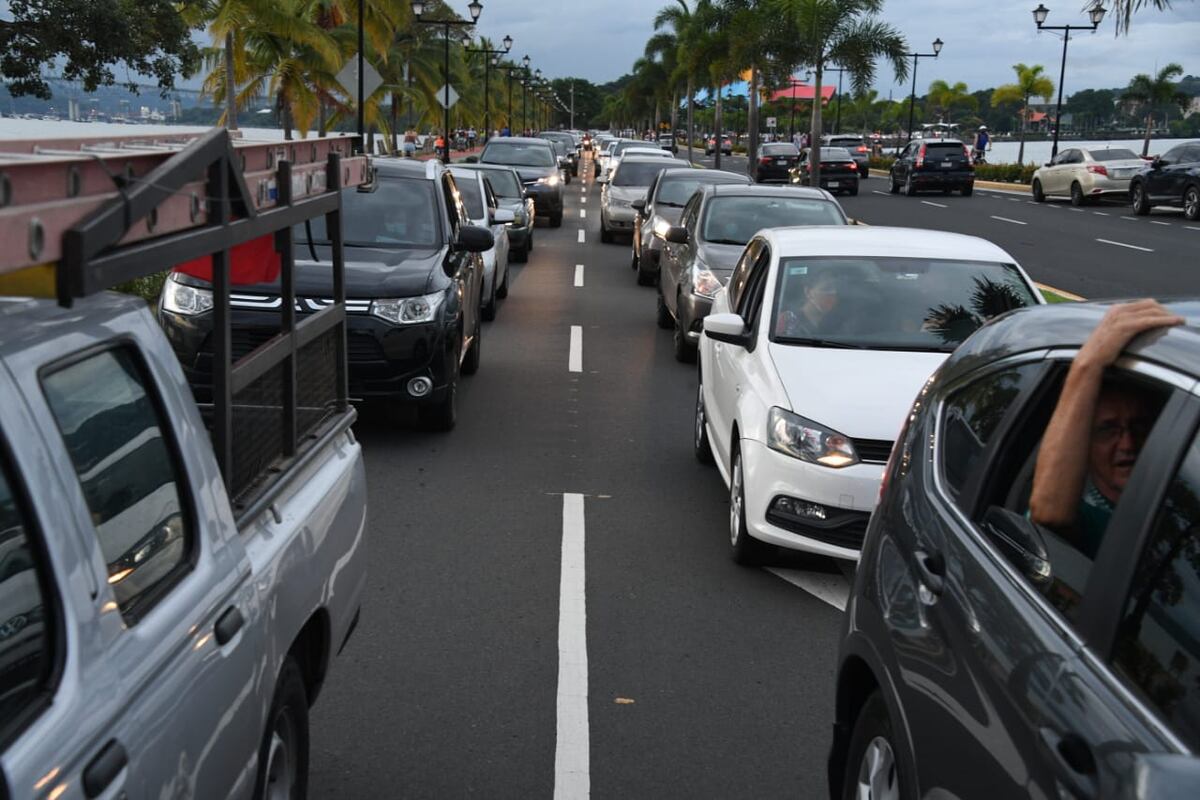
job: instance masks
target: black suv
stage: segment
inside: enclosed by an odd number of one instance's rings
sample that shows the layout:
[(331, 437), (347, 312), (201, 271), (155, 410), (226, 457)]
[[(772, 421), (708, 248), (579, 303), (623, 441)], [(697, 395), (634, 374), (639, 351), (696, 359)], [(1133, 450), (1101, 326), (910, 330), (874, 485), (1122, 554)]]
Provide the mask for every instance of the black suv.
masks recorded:
[[(416, 406), (419, 418), (429, 428), (447, 430), (455, 425), (458, 378), (479, 369), (483, 265), (480, 253), (494, 246), (491, 231), (470, 225), (452, 177), (438, 161), (374, 159), (375, 179), (371, 186), (344, 190), (342, 198), (347, 323), (349, 392), (353, 398), (384, 398)], [(208, 283), (181, 273), (170, 274), (158, 303), (158, 315), (200, 403), (212, 397), (211, 291)], [(322, 218), (294, 230), (296, 302), (299, 319), (326, 308), (332, 295), (330, 251)], [(278, 333), (281, 290), (278, 281), (235, 288), (232, 298), (233, 357), (244, 357)]]
[(1130, 197), (1135, 215), (1149, 215), (1152, 205), (1165, 205), (1182, 207), (1186, 218), (1191, 221), (1200, 220), (1200, 141), (1178, 144), (1160, 157), (1156, 157), (1150, 166), (1133, 177), (1130, 186)]
[(570, 176), (578, 176), (579, 155), (578, 147), (573, 136), (569, 133), (556, 131), (544, 131), (537, 134), (537, 138), (544, 139), (553, 143), (559, 156), (564, 159), (564, 165), (568, 184)]
[(890, 192), (896, 195), (903, 187), (905, 195), (912, 196), (918, 191), (933, 189), (948, 193), (953, 190), (960, 190), (965, 197), (973, 193), (974, 170), (967, 147), (958, 139), (920, 139), (910, 142), (893, 163), (890, 172)]
[[(1030, 494), (1041, 442), (1072, 360), (1107, 311), (1106, 304), (1062, 304), (1014, 311), (979, 329), (954, 352), (920, 392), (885, 469), (880, 501), (871, 518), (846, 613), (838, 662), (834, 738), (828, 766), (830, 798), (864, 797), (858, 786), (890, 787), (889, 797), (1026, 798), (1195, 798), (1200, 780), (1200, 656), (1200, 395), (1200, 301), (1169, 305), (1187, 324), (1136, 338), (1104, 380), (1123, 416), (1088, 422), (1089, 475), (1079, 498), (1077, 524), (1053, 531), (1031, 521)], [(1100, 494), (1119, 469), (1124, 482), (1113, 500)], [(1122, 462), (1112, 453), (1132, 451)]]
[(479, 157), (469, 157), (465, 160), (470, 163), (498, 164), (516, 169), (521, 179), (524, 190), (534, 201), (536, 214), (548, 218), (552, 227), (561, 227), (563, 214), (563, 179), (555, 145), (546, 139), (523, 137), (501, 137), (490, 139)]

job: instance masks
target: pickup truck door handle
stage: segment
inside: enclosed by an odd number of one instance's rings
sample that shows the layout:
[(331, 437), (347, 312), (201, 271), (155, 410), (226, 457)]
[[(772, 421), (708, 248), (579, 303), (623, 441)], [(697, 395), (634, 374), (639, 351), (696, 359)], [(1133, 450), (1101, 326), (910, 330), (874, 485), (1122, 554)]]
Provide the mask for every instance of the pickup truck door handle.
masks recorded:
[(124, 770), (128, 763), (127, 753), (121, 744), (115, 739), (110, 739), (85, 768), (82, 775), (82, 782), (86, 797), (91, 798), (98, 797), (117, 777)]
[(230, 607), (219, 617), (214, 628), (214, 633), (217, 644), (222, 646), (231, 640), (244, 625), (244, 618), (240, 611), (237, 607)]
[(935, 596), (942, 594), (944, 587), (945, 561), (943, 556), (939, 553), (931, 553), (921, 550), (916, 550), (914, 555), (921, 582)]
[(1055, 764), (1056, 779), (1062, 784), (1077, 798), (1094, 798), (1097, 793), (1097, 767), (1094, 756), (1088, 743), (1080, 736), (1073, 732), (1059, 733), (1047, 727), (1042, 727), (1039, 732), (1044, 750)]

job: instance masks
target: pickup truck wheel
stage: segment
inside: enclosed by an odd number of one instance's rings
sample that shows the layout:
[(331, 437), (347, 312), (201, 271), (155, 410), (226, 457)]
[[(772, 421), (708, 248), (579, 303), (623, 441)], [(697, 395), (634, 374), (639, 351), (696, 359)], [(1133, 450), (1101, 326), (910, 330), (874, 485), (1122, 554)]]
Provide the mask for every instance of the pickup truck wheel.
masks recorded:
[(289, 655), (283, 664), (275, 690), (267, 726), (260, 745), (258, 786), (255, 794), (256, 800), (300, 800), (306, 796), (307, 790), (309, 748), (308, 705), (305, 686), (300, 668), (294, 659)]
[(462, 363), (461, 370), (462, 374), (471, 375), (476, 374), (480, 366), (481, 356), (482, 322), (477, 320), (474, 338), (471, 347)]

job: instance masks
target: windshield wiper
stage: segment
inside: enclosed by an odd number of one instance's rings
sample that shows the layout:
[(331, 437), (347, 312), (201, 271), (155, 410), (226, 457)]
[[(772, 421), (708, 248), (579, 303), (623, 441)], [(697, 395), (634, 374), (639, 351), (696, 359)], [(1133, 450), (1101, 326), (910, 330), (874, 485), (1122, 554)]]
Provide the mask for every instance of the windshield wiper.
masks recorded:
[(747, 242), (727, 239), (706, 239), (705, 241), (709, 243), (716, 244), (732, 245), (741, 246), (745, 246)]
[(681, 208), (685, 205), (666, 201), (659, 200), (657, 203), (659, 205), (676, 208)]
[(776, 342), (790, 345), (809, 346), (838, 349), (871, 349), (864, 345), (854, 344), (826, 339), (791, 337), (776, 337)]

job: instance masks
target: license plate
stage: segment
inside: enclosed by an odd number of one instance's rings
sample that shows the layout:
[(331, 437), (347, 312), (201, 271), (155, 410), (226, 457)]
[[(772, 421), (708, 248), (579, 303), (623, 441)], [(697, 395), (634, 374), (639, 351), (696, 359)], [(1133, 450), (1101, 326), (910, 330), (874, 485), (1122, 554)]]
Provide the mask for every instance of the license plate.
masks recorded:
[(839, 186), (839, 182), (837, 181), (828, 181), (826, 186), (833, 187), (837, 187)]
[(953, 167), (953, 163), (949, 161), (942, 161), (941, 164), (941, 168), (945, 169), (949, 169)]
[(785, 159), (777, 159), (776, 163), (779, 165), (785, 165), (787, 164), (787, 160)]

